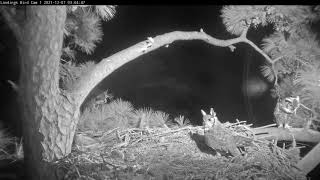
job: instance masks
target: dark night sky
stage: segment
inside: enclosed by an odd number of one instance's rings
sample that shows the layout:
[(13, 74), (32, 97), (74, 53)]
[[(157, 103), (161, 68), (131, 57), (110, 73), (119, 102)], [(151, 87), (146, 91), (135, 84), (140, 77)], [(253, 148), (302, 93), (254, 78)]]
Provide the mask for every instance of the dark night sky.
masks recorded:
[[(169, 48), (162, 48), (141, 57), (125, 65), (113, 73), (101, 83), (97, 89), (108, 89), (117, 97), (131, 102), (137, 107), (143, 107), (150, 106), (157, 110), (162, 110), (173, 115), (184, 114), (195, 122), (201, 122), (200, 108), (208, 111), (212, 106), (222, 121), (246, 120), (250, 123), (254, 123), (258, 125), (272, 123), (273, 101), (267, 90), (263, 95), (249, 101), (249, 103), (241, 90), (244, 80), (250, 77), (262, 77), (258, 72), (257, 67), (265, 60), (248, 45), (242, 44), (236, 45), (237, 49), (232, 53), (229, 49), (212, 46), (200, 41), (181, 41), (172, 43)], [(225, 30), (220, 15), (221, 6), (119, 6), (115, 17), (110, 21), (103, 24), (104, 35), (103, 40), (98, 46), (94, 54), (89, 57), (79, 57), (83, 59), (88, 58), (98, 61), (147, 38), (168, 32), (179, 30), (184, 31), (199, 31), (202, 27), (205, 32), (217, 38), (224, 39), (234, 38)], [(14, 40), (9, 38), (7, 32), (4, 39), (4, 33), (1, 33), (1, 42), (6, 50), (1, 52), (1, 116), (5, 122), (9, 122), (9, 127), (14, 126), (14, 120), (18, 118), (14, 92), (3, 81), (7, 79), (17, 80), (18, 76)], [(248, 38), (258, 44), (268, 31), (260, 29), (256, 31), (249, 31)]]
[[(162, 48), (141, 57), (127, 64), (115, 72), (102, 83), (100, 88), (109, 88), (116, 96), (130, 101), (138, 107), (150, 106), (164, 111), (174, 115), (183, 114), (191, 118), (196, 122), (201, 120), (200, 109), (208, 110), (213, 107), (222, 121), (233, 121), (237, 118), (260, 124), (265, 124), (272, 122), (273, 102), (267, 91), (263, 96), (250, 101), (253, 113), (248, 114), (249, 107), (241, 90), (244, 78), (245, 69), (250, 70), (248, 78), (258, 76), (263, 79), (256, 69), (263, 62), (263, 58), (250, 47), (244, 44), (238, 44), (235, 52), (231, 53), (229, 49), (212, 46), (200, 41), (181, 41), (171, 44), (169, 48)], [(235, 37), (226, 31), (220, 16), (221, 6), (127, 6), (123, 7), (119, 6), (114, 19), (104, 24), (104, 40), (96, 50), (95, 56), (100, 60), (147, 38), (173, 31), (199, 31), (201, 27), (209, 34), (216, 38), (227, 39)], [(250, 31), (249, 38), (258, 44), (267, 31), (259, 28), (260, 32)], [(257, 106), (261, 108), (252, 108)]]

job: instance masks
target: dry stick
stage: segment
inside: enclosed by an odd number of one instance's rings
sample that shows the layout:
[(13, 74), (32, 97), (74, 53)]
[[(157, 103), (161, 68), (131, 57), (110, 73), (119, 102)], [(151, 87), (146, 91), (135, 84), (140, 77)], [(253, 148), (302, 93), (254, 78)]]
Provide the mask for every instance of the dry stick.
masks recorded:
[(10, 80), (7, 80), (7, 82), (11, 85), (12, 89), (16, 92), (19, 92), (19, 86), (17, 84)]
[(278, 84), (278, 73), (275, 69), (275, 63), (283, 58), (285, 56), (281, 56), (279, 57), (278, 57), (272, 61), (271, 65), (273, 73), (274, 73), (275, 79), (274, 86), (277, 86)]
[(272, 124), (271, 124), (259, 127), (255, 128), (253, 128), (253, 130), (264, 129), (264, 128), (273, 127), (277, 125), (276, 123)]
[[(142, 137), (135, 141), (130, 144), (134, 145), (143, 140), (156, 137), (159, 136), (161, 136), (167, 134), (179, 132), (186, 130), (199, 129), (199, 127), (192, 127), (186, 126), (188, 127), (185, 127), (173, 130), (169, 130), (165, 132), (158, 133), (151, 136), (148, 136)], [(200, 126), (200, 130), (201, 128), (203, 126)]]
[(271, 137), (269, 137), (264, 138), (268, 140), (274, 139), (272, 137), (275, 137), (279, 139), (277, 140), (285, 140), (290, 141), (292, 140), (292, 136), (291, 135), (293, 134), (297, 141), (307, 142), (311, 142), (316, 143), (320, 142), (320, 132), (314, 130), (301, 128), (293, 128), (289, 129), (279, 128), (270, 127), (268, 128), (264, 128), (254, 129), (252, 130), (254, 134), (256, 134), (257, 137), (263, 137), (263, 135), (267, 134)]
[(188, 127), (190, 126), (186, 127), (185, 127), (173, 130), (169, 130), (164, 132), (156, 133), (158, 134), (154, 134), (150, 137), (154, 137), (163, 135), (177, 132), (184, 131), (184, 130), (199, 129), (196, 127), (197, 128)]
[[(230, 126), (234, 125), (245, 124), (247, 122), (245, 121), (241, 121), (234, 123), (230, 123)], [(249, 125), (248, 124), (248, 126), (249, 126)]]

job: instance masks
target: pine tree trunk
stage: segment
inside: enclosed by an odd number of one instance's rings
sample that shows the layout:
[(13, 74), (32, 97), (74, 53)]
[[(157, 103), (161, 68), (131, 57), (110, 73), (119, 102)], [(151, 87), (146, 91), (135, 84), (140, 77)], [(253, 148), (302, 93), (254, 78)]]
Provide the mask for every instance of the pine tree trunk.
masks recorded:
[(26, 171), (32, 179), (54, 179), (53, 174), (53, 168), (49, 168), (49, 162), (62, 157), (71, 152), (71, 147), (79, 112), (77, 102), (73, 101), (72, 98), (65, 95), (59, 90), (59, 64), (63, 39), (63, 32), (66, 15), (66, 9), (62, 6), (50, 6), (46, 7), (42, 6), (28, 6), (26, 13), (26, 22), (23, 28), (19, 50), (20, 54), (20, 90), (19, 88), (21, 102), (23, 125), (24, 151), (25, 155)]

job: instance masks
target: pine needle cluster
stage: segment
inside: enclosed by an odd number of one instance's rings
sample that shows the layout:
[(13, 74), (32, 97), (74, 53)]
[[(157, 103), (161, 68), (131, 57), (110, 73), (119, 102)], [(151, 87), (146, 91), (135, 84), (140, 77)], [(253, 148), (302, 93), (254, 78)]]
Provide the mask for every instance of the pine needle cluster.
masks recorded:
[(78, 127), (80, 131), (92, 130), (97, 131), (95, 130), (106, 131), (111, 130), (115, 128), (139, 128), (160, 127), (164, 127), (170, 116), (166, 113), (161, 111), (156, 111), (150, 108), (135, 109), (133, 105), (128, 101), (120, 99), (115, 99), (108, 103), (107, 102), (97, 105), (93, 103), (85, 108), (82, 114), (79, 122)]
[(310, 109), (313, 114), (313, 121), (320, 121), (320, 61), (320, 46), (317, 38), (318, 34), (312, 30), (312, 25), (320, 20), (320, 10), (319, 6), (286, 6), (280, 5), (276, 6), (266, 5), (260, 5), (258, 6), (225, 6), (222, 10), (222, 18), (228, 32), (235, 35), (240, 35), (244, 30), (252, 27), (265, 26), (269, 24), (274, 27), (274, 32), (262, 40), (261, 49), (273, 62), (268, 62), (261, 66), (261, 72), (270, 82), (274, 82), (274, 86), (271, 92), (274, 97), (278, 98), (295, 97), (299, 96), (301, 104)]

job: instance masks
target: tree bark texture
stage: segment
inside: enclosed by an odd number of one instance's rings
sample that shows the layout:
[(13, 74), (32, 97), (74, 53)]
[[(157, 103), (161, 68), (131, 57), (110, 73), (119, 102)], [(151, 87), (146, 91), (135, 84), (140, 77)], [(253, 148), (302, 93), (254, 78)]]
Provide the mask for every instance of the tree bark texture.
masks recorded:
[(32, 175), (32, 179), (44, 179), (50, 177), (50, 169), (46, 168), (48, 164), (44, 161), (52, 161), (63, 157), (67, 154), (71, 152), (71, 147), (78, 117), (78, 113), (76, 103), (67, 95), (62, 95), (59, 89), (59, 64), (63, 39), (63, 33), (66, 14), (66, 10), (64, 6), (28, 6), (26, 9), (26, 21), (23, 27), (20, 36), (21, 41), (19, 46), (20, 64), (20, 73), (19, 92), (22, 109), (23, 130), (24, 146), (25, 162), (27, 166), (27, 171)]

